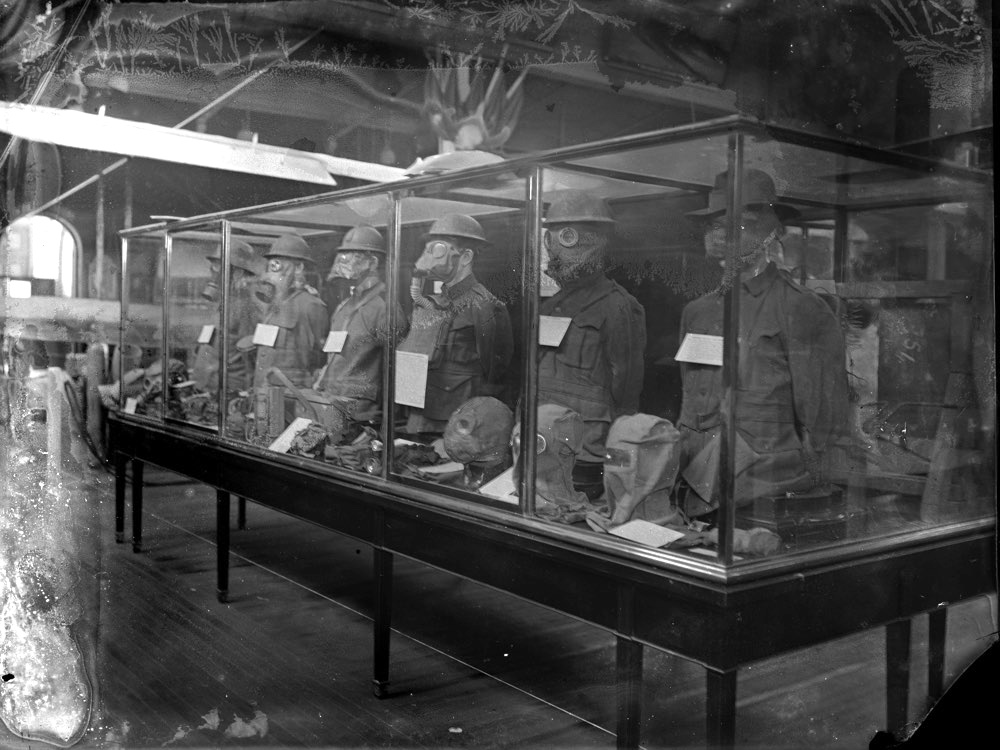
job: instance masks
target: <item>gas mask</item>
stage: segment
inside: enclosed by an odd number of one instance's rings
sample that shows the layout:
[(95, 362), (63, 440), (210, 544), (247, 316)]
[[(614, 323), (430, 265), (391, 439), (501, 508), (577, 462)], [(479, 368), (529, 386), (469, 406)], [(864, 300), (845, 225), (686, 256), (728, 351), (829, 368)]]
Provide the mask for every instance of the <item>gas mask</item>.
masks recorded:
[(296, 287), (297, 283), (304, 283), (302, 263), (289, 258), (271, 257), (268, 261), (266, 270), (256, 286), (255, 293), (258, 299), (265, 303), (269, 304), (282, 301), (289, 296)]
[(218, 303), (221, 299), (221, 293), (217, 281), (219, 277), (219, 266), (217, 262), (210, 262), (210, 271), (211, 277), (201, 292), (202, 297), (212, 303)]
[(509, 464), (508, 441), (514, 419), (512, 411), (503, 403), (493, 397), (475, 397), (462, 404), (449, 418), (443, 437), (443, 448), (449, 458), (465, 465), (464, 484), (469, 487), (477, 487), (501, 473)]
[(605, 233), (586, 229), (586, 225), (575, 224), (546, 228), (543, 233), (543, 242), (549, 257), (545, 273), (561, 285), (603, 269), (605, 250), (608, 244), (608, 238)]
[(327, 277), (327, 281), (332, 281), (339, 278), (348, 280), (355, 284), (368, 275), (373, 271), (373, 259), (369, 254), (361, 251), (339, 251), (337, 255)]
[(606, 453), (604, 465), (604, 477), (605, 493), (612, 507), (610, 525), (617, 526), (634, 518), (660, 524), (674, 520), (678, 515), (669, 498), (679, 469), (679, 452), (677, 446), (680, 434), (668, 420), (645, 414), (619, 417), (611, 426), (606, 441)]
[[(755, 265), (768, 253), (770, 247), (778, 237), (780, 229), (776, 218), (769, 222), (767, 217), (752, 211), (744, 211), (741, 216), (740, 237), (740, 247), (736, 255), (734, 269), (727, 269), (728, 274), (738, 273)], [(726, 269), (727, 235), (728, 218), (723, 214), (710, 222), (706, 229), (704, 237), (704, 245), (707, 256), (718, 260), (722, 267)]]
[[(536, 512), (539, 516), (566, 523), (583, 520), (590, 507), (584, 494), (574, 489), (572, 476), (577, 454), (582, 448), (584, 427), (582, 417), (575, 411), (553, 404), (542, 404), (538, 406), (535, 470)], [(515, 425), (512, 440), (515, 464), (515, 484), (519, 479), (520, 469), (520, 425)]]
[(416, 262), (413, 273), (413, 277), (426, 277), (446, 283), (450, 282), (456, 277), (464, 255), (468, 252), (467, 263), (471, 264), (473, 251), (468, 248), (463, 248), (450, 240), (439, 238), (431, 238), (426, 244), (423, 252)]

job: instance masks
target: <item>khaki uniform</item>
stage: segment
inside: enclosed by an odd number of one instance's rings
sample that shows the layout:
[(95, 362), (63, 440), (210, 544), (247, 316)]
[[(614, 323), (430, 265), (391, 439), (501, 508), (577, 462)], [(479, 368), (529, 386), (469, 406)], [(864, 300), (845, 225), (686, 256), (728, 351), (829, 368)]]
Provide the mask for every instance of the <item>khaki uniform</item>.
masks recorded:
[(506, 373), (513, 351), (513, 340), (508, 312), (502, 303), (471, 275), (452, 287), (445, 285), (443, 293), (429, 298), (435, 306), (431, 309), (420, 307), (415, 308), (408, 335), (399, 347), (399, 351), (423, 353), (429, 358), (424, 409), (411, 409), (407, 425), (407, 432), (443, 432), (450, 415), (464, 402), (475, 396), (491, 396), (503, 399)]
[(558, 347), (540, 346), (538, 370), (538, 404), (556, 403), (579, 413), (584, 421), (584, 439), (578, 462), (602, 464), (605, 457), (605, 442), (611, 423), (620, 416), (636, 413), (642, 388), (646, 339), (644, 310), (637, 300), (616, 283), (600, 272), (567, 284), (555, 295), (541, 303), (540, 315), (571, 318), (571, 323)]
[[(253, 352), (240, 352), (237, 347), (238, 340), (252, 335), (259, 318), (259, 311), (247, 292), (230, 298), (232, 306), (228, 329), (227, 399), (235, 397), (239, 391), (250, 390), (251, 384)], [(219, 357), (218, 346), (211, 344), (200, 344), (197, 349), (191, 373), (199, 388), (213, 394), (217, 394), (219, 387)]]
[(310, 389), (312, 382), (312, 372), (322, 365), (322, 349), (329, 326), (329, 320), (326, 306), (317, 296), (305, 290), (297, 290), (288, 298), (268, 311), (260, 323), (277, 326), (279, 330), (273, 346), (258, 346), (254, 374), (254, 389), (281, 384), (275, 381), (268, 382), (267, 373), (270, 368), (277, 367), (297, 386)]
[[(347, 335), (342, 351), (330, 353), (318, 389), (330, 395), (348, 398), (354, 402), (353, 417), (359, 421), (376, 421), (380, 419), (383, 377), (383, 356), (389, 328), (385, 283), (374, 276), (368, 276), (355, 287), (352, 295), (339, 304), (331, 317), (330, 331), (346, 331)], [(402, 320), (401, 309), (397, 318)]]
[[(839, 322), (828, 306), (817, 294), (794, 283), (790, 276), (772, 263), (759, 275), (743, 281), (740, 296), (740, 340), (736, 410), (737, 443), (735, 447), (737, 503), (809, 489), (817, 484), (814, 468), (821, 454), (846, 428), (848, 405), (844, 342)], [(688, 479), (687, 466), (703, 475), (696, 467), (717, 459), (717, 445), (721, 429), (722, 367), (682, 362), (683, 404), (678, 422), (682, 443), (682, 470)], [(687, 333), (723, 335), (723, 296), (712, 292), (687, 304), (681, 316), (681, 342)], [(692, 484), (705, 502), (704, 506), (687, 510), (702, 513), (717, 504), (714, 476), (702, 480), (703, 490)]]

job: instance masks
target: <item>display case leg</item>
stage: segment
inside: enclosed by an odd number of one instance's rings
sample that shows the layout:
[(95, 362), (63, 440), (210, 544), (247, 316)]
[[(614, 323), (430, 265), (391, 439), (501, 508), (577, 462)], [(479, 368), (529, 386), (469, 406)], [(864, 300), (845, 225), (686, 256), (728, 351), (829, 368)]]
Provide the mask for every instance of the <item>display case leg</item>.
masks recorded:
[(126, 469), (128, 458), (125, 454), (116, 451), (114, 464), (115, 468), (115, 542), (119, 544), (125, 543), (125, 505), (126, 483)]
[(246, 530), (246, 498), (239, 496), (237, 503), (237, 530)]
[(393, 553), (377, 548), (373, 548), (375, 609), (373, 627), (374, 634), (373, 691), (376, 698), (383, 698), (388, 695), (392, 597)]
[(144, 462), (136, 458), (132, 458), (132, 491), (131, 495), (132, 529), (132, 545), (134, 554), (142, 551), (142, 519), (143, 497), (143, 484)]
[(617, 747), (621, 750), (631, 750), (639, 747), (640, 733), (641, 695), (643, 668), (643, 644), (618, 636), (616, 646), (617, 740)]
[(928, 702), (931, 706), (940, 699), (944, 691), (944, 682), (946, 647), (947, 615), (947, 607), (942, 607), (928, 613)]
[(904, 727), (907, 721), (911, 641), (911, 619), (904, 619), (889, 623), (886, 627), (886, 692), (887, 730), (893, 734)]
[(230, 519), (230, 494), (222, 490), (216, 490), (217, 548), (217, 597), (219, 602), (224, 603), (228, 602), (229, 592), (229, 561), (230, 531), (229, 527)]
[(706, 670), (707, 685), (706, 708), (706, 745), (711, 748), (732, 748), (735, 743), (736, 713), (737, 669), (715, 670), (710, 668)]

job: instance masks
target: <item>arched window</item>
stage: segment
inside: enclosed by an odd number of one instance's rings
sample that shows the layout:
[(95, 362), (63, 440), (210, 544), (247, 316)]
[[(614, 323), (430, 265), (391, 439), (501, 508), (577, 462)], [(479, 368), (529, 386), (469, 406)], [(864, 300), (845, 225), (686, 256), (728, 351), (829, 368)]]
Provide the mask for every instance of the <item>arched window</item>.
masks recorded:
[(59, 220), (45, 216), (35, 216), (13, 221), (0, 236), (0, 274), (6, 287), (5, 292), (8, 297), (21, 298), (36, 296), (72, 297), (74, 293), (75, 267), (79, 243), (73, 232)]

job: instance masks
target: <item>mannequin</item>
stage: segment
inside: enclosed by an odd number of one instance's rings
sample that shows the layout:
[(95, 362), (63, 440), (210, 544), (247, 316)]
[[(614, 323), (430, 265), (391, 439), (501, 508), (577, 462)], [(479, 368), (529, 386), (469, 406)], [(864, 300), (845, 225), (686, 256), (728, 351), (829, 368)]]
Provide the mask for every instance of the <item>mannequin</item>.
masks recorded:
[[(689, 215), (704, 221), (705, 254), (718, 260), (724, 271), (721, 289), (690, 302), (682, 311), (680, 341), (689, 333), (723, 336), (723, 291), (740, 283), (740, 343), (736, 405), (735, 496), (738, 507), (760, 499), (816, 490), (824, 484), (822, 458), (829, 445), (844, 432), (848, 400), (843, 336), (837, 317), (817, 294), (795, 283), (788, 273), (780, 269), (782, 220), (798, 213), (793, 207), (778, 202), (772, 178), (760, 170), (750, 169), (744, 173), (740, 242), (732, 268), (726, 264), (726, 172), (717, 176), (707, 208)], [(718, 505), (719, 444), (721, 440), (722, 368), (712, 364), (681, 362), (683, 398), (678, 426), (681, 433), (681, 473), (693, 491), (688, 496), (685, 509), (689, 515), (703, 515)]]
[[(503, 397), (507, 367), (512, 355), (513, 343), (509, 315), (503, 304), (476, 279), (473, 268), (475, 257), (487, 243), (482, 228), (474, 218), (458, 214), (449, 214), (436, 221), (427, 234), (424, 252), (417, 260), (414, 271), (415, 284), (410, 287), (414, 305), (409, 333), (399, 347), (398, 351), (424, 354), (429, 358), (424, 408), (410, 408), (406, 432), (439, 436), (443, 433), (449, 418), (458, 407), (474, 396)], [(426, 279), (442, 282), (442, 293), (431, 296), (423, 295), (423, 284)]]

